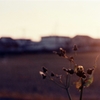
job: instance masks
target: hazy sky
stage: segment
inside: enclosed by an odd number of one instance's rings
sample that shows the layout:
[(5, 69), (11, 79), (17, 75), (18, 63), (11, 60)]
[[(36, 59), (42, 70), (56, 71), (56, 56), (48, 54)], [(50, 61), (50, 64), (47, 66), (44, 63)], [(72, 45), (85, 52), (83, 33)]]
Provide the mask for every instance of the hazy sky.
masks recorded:
[(88, 35), (96, 38), (100, 38), (100, 1), (92, 0), (68, 0), (0, 0), (0, 37), (5, 36), (10, 36), (13, 38), (29, 38), (33, 40), (39, 40), (41, 36), (53, 35), (57, 35), (68, 36), (73, 37), (78, 34), (83, 35)]

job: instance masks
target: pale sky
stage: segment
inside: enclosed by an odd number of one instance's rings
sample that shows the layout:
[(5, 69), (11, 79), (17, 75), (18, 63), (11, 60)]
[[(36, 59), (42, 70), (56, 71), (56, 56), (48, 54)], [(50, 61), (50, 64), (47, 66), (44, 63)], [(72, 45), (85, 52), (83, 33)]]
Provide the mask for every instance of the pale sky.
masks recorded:
[(92, 0), (0, 0), (0, 37), (6, 37), (10, 36), (13, 38), (26, 38), (31, 39), (35, 41), (38, 41), (41, 37), (42, 36), (49, 36), (53, 35), (66, 36), (73, 37), (78, 34), (79, 35), (88, 35), (95, 38), (100, 38), (100, 1)]

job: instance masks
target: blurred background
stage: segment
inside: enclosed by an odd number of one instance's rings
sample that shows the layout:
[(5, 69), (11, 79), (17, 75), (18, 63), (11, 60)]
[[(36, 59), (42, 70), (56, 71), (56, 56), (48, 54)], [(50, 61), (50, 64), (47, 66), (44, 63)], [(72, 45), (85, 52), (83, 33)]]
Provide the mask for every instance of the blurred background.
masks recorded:
[[(74, 44), (76, 44), (78, 48), (77, 55), (75, 58), (76, 64), (83, 65), (85, 69), (93, 67), (96, 58), (100, 52), (100, 18), (100, 1), (94, 0), (90, 1), (80, 0), (0, 0), (0, 100), (50, 100), (67, 100), (67, 96), (65, 91), (61, 89), (50, 81), (48, 80), (43, 80), (39, 74), (39, 72), (43, 66), (47, 67), (51, 71), (53, 71), (58, 74), (65, 74), (61, 69), (64, 67), (70, 67), (70, 63), (65, 59), (61, 58), (56, 55), (54, 55), (52, 51), (57, 50), (61, 47), (66, 50), (68, 56), (74, 56), (74, 53), (72, 49)], [(97, 63), (97, 67), (94, 74), (94, 81), (92, 85), (88, 88), (84, 88), (83, 98), (86, 100), (91, 100), (100, 99), (99, 94), (100, 93), (99, 89), (100, 85), (99, 78), (100, 69), (99, 67), (100, 61), (99, 63), (100, 58), (98, 58)], [(77, 100), (79, 96), (79, 91), (75, 87), (73, 82), (71, 86), (72, 97)]]

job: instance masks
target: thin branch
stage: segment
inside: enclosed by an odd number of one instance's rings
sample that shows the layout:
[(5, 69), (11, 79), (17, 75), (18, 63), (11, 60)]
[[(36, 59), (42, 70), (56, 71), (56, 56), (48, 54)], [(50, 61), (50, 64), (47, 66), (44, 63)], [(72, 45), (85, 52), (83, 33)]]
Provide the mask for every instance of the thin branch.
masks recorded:
[(81, 79), (81, 85), (82, 83), (80, 90), (80, 99), (78, 100), (82, 100), (83, 92), (84, 83), (82, 77)]
[(69, 88), (70, 82), (70, 77), (68, 73), (66, 76), (66, 88)]
[(69, 92), (69, 88), (66, 88), (66, 91), (68, 95), (69, 100), (73, 100), (71, 98), (71, 96)]
[(94, 64), (94, 68), (98, 67), (97, 66), (97, 61), (100, 55), (100, 53), (96, 58)]
[(51, 78), (49, 74), (47, 74), (49, 79), (50, 80), (60, 87), (64, 89), (66, 89), (64, 85), (63, 83), (62, 85), (57, 82), (52, 78)]
[(70, 84), (70, 76), (71, 75), (67, 74), (66, 79), (66, 91), (68, 95), (69, 100), (72, 100), (71, 97), (69, 90)]
[(64, 89), (66, 89), (65, 86), (61, 86), (64, 84), (61, 85), (54, 80), (51, 79), (52, 83), (53, 82), (60, 87)]

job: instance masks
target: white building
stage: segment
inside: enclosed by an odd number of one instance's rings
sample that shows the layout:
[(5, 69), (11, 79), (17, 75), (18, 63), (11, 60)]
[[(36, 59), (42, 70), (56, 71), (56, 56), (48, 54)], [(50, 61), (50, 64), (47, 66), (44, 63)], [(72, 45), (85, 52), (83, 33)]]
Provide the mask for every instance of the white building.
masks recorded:
[(51, 50), (57, 49), (61, 47), (64, 48), (66, 48), (67, 44), (71, 39), (69, 37), (55, 36), (49, 36), (45, 37), (42, 37), (41, 40), (40, 45), (42, 45), (42, 48), (46, 49)]

